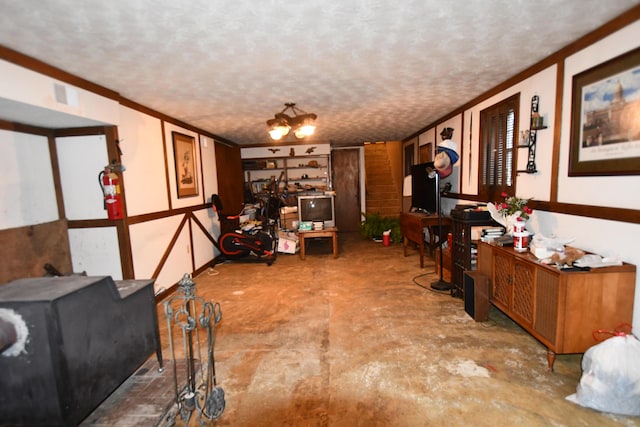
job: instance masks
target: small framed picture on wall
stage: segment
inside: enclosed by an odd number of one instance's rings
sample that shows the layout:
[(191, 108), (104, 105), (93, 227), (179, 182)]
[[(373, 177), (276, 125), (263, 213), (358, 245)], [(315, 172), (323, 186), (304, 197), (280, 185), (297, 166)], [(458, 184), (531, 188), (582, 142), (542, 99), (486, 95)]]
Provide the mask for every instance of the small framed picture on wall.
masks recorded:
[(174, 131), (172, 133), (176, 183), (177, 193), (178, 198), (191, 197), (198, 195), (196, 160), (195, 143), (195, 138), (191, 136), (182, 134)]

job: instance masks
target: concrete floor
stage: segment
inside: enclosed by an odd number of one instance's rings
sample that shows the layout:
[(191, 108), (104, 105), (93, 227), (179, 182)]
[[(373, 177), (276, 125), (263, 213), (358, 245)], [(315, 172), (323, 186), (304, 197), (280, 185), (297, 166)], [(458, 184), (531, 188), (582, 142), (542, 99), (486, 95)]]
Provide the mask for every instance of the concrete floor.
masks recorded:
[[(420, 270), (417, 250), (411, 250), (405, 259), (400, 243), (385, 247), (380, 243), (365, 241), (359, 235), (340, 233), (340, 258), (333, 259), (328, 240), (311, 241), (305, 262), (296, 255), (280, 255), (272, 266), (261, 264), (223, 264), (195, 278), (198, 297), (221, 304), (223, 316), (216, 330), (215, 358), (218, 384), (225, 391), (226, 407), (221, 417), (209, 424), (223, 426), (616, 426), (640, 426), (640, 418), (606, 414), (572, 404), (564, 398), (575, 391), (581, 375), (579, 355), (558, 355), (554, 372), (547, 371), (546, 348), (493, 307), (488, 322), (477, 323), (465, 313), (462, 300), (428, 289), (435, 277), (432, 258), (425, 258), (425, 268)], [(94, 417), (82, 425), (152, 425), (147, 417), (137, 421), (103, 422)], [(165, 358), (170, 359), (164, 313), (160, 304), (159, 314)], [(139, 393), (128, 396), (149, 410)], [(153, 400), (158, 408), (163, 408), (158, 399)]]

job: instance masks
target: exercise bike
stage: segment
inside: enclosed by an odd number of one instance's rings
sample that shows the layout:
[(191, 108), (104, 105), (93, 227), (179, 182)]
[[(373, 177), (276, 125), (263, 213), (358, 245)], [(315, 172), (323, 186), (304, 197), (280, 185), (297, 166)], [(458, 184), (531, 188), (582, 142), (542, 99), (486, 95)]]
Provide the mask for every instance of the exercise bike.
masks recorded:
[(270, 266), (276, 259), (277, 255), (278, 237), (274, 225), (269, 219), (263, 220), (261, 225), (252, 224), (241, 227), (239, 220), (241, 214), (233, 215), (226, 215), (221, 212), (223, 208), (221, 199), (216, 193), (211, 196), (212, 207), (218, 216), (221, 226), (221, 232), (218, 239), (213, 239), (214, 245), (221, 255), (214, 258), (211, 266), (213, 267), (217, 264), (231, 262), (258, 263), (265, 263)]

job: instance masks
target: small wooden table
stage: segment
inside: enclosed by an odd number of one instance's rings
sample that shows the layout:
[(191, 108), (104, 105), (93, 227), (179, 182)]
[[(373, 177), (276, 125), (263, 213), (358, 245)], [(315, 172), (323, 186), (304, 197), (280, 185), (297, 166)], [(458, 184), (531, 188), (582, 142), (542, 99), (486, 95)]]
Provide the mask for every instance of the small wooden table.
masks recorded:
[[(435, 236), (438, 226), (438, 215), (435, 214), (431, 215), (420, 213), (407, 213), (405, 212), (400, 214), (400, 222), (401, 232), (404, 242), (404, 256), (407, 257), (407, 246), (409, 240), (419, 245), (420, 259), (420, 267), (424, 269), (424, 238), (423, 229), (428, 227), (430, 238), (429, 245), (430, 253), (445, 240), (441, 235), (439, 241), (436, 245)], [(451, 218), (443, 216), (441, 221), (444, 235), (450, 230)]]
[(319, 230), (299, 230), (298, 232), (300, 247), (299, 253), (300, 259), (304, 260), (306, 254), (305, 239), (316, 238), (332, 238), (333, 259), (338, 257), (338, 241), (337, 237), (338, 227), (332, 227)]

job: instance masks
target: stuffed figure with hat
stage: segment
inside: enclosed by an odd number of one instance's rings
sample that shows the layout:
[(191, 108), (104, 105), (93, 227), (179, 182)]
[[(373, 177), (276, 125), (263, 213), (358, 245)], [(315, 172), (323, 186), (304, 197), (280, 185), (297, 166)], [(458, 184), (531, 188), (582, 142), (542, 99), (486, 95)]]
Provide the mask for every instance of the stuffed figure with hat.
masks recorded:
[(434, 162), (434, 166), (437, 171), (441, 179), (451, 175), (453, 166), (459, 159), (458, 150), (458, 146), (452, 139), (454, 129), (449, 127), (445, 127), (440, 134), (443, 140), (436, 148), (436, 154)]

